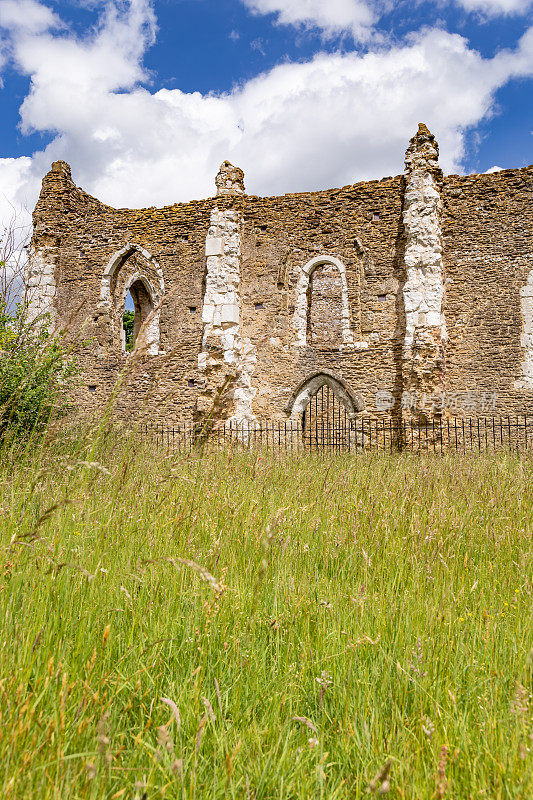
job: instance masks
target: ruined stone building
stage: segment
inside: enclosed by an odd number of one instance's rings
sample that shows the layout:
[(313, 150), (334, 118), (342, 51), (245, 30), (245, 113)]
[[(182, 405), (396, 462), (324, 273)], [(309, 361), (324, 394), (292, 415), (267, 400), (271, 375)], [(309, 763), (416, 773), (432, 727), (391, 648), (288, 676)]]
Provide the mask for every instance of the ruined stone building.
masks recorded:
[[(45, 178), (35, 211), (29, 281), (32, 313), (46, 318), (74, 349), (81, 375), (73, 393), (77, 406), (100, 413), (114, 390), (114, 415), (186, 422), (210, 414), (222, 420), (299, 420), (310, 398), (325, 384), (351, 414), (533, 414), (533, 167), (464, 176), (443, 176), (438, 164), (438, 144), (423, 124), (406, 149), (405, 174), (331, 190), (264, 198), (245, 194), (243, 171), (225, 162), (216, 179), (216, 198), (141, 210), (109, 208), (74, 185), (68, 164), (56, 161)], [(123, 317), (128, 291), (135, 307), (133, 352), (126, 351)]]

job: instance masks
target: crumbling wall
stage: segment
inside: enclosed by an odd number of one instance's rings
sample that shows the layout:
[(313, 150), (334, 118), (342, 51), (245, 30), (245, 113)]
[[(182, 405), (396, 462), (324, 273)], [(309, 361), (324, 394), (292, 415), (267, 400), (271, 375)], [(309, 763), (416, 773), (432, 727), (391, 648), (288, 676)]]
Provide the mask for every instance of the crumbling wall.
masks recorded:
[[(408, 148), (405, 175), (319, 192), (264, 198), (246, 195), (242, 171), (225, 162), (217, 178), (218, 197), (199, 202), (138, 210), (108, 208), (74, 185), (68, 165), (58, 161), (45, 178), (34, 216), (32, 280), (38, 299), (36, 307), (52, 306), (54, 322), (73, 346), (82, 374), (73, 399), (83, 409), (101, 412), (118, 380), (113, 412), (118, 416), (176, 421), (193, 420), (214, 412), (220, 419), (287, 419), (286, 409), (295, 388), (323, 372), (358, 396), (358, 413), (407, 415), (464, 412), (453, 404), (459, 395), (496, 393), (489, 413), (533, 413), (533, 390), (530, 383), (529, 278), (533, 269), (533, 167), (485, 175), (442, 177), (438, 167), (436, 142), (422, 126)], [(119, 332), (125, 290), (137, 275), (150, 284), (159, 313), (157, 347), (125, 353)], [(308, 337), (308, 289), (313, 267), (320, 264), (336, 265), (337, 273), (321, 299), (325, 318), (341, 320), (341, 338)], [(106, 268), (119, 252), (123, 257), (109, 281), (109, 297), (102, 297)]]

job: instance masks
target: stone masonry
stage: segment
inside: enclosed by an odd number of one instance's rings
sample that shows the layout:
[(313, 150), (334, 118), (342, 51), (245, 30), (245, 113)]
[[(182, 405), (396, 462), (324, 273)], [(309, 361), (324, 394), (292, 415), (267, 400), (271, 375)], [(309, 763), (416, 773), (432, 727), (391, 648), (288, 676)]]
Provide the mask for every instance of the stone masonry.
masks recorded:
[[(440, 190), (442, 183), (442, 173), (438, 165), (438, 145), (426, 126), (421, 124), (406, 153), (406, 185), (404, 199), (403, 221), (405, 233), (405, 247), (404, 260), (406, 280), (403, 286), (403, 297), (405, 312), (405, 335), (402, 366), (404, 391), (411, 393), (442, 394), (445, 389), (445, 367), (446, 322), (443, 310), (444, 292), (444, 267), (442, 234), (440, 224), (442, 205)], [(410, 404), (404, 403), (405, 409)]]
[[(327, 386), (351, 414), (411, 418), (468, 414), (533, 414), (533, 166), (485, 175), (444, 176), (439, 168), (437, 141), (422, 123), (407, 149), (404, 175), (324, 191), (264, 198), (246, 194), (243, 171), (225, 161), (216, 179), (217, 197), (156, 209), (112, 209), (74, 185), (68, 164), (56, 161), (45, 178), (35, 211), (28, 279), (32, 315), (61, 334), (75, 353), (81, 374), (72, 399), (82, 410), (99, 413), (112, 394), (117, 417), (179, 422), (207, 418), (246, 422), (297, 419), (320, 386)], [(126, 352), (122, 320), (128, 292), (135, 307), (133, 352)]]

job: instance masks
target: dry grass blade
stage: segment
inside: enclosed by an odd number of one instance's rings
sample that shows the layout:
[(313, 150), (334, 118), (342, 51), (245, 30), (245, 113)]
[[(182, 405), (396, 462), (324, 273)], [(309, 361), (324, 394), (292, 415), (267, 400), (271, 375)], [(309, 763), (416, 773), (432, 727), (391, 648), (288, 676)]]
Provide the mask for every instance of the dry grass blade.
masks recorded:
[(71, 502), (68, 498), (64, 498), (64, 499), (49, 506), (48, 509), (39, 516), (32, 530), (27, 533), (19, 535), (14, 541), (21, 541), (25, 539), (33, 539), (37, 537), (39, 528), (52, 516), (55, 511), (64, 507)]
[(168, 698), (162, 697), (161, 702), (169, 707), (171, 710), (177, 725), (179, 731), (181, 727), (181, 719), (179, 710), (177, 705), (172, 699)]
[(316, 734), (318, 735), (318, 731), (315, 725), (308, 718), (304, 717), (295, 716), (291, 719), (295, 722), (301, 723), (305, 725)]
[(200, 748), (203, 733), (207, 720), (207, 715), (204, 715), (201, 720), (197, 731), (196, 738), (196, 754), (197, 756)]
[[(211, 573), (203, 567), (195, 562), (189, 559), (178, 558), (177, 561), (183, 565), (192, 569), (199, 575), (200, 579), (207, 583), (217, 595), (221, 595), (225, 591), (225, 587), (223, 583), (218, 581)], [(177, 567), (176, 561), (171, 557), (168, 562)]]
[(216, 721), (216, 718), (212, 707), (210, 702), (207, 697), (202, 697), (202, 701), (204, 705), (213, 724), (214, 725)]

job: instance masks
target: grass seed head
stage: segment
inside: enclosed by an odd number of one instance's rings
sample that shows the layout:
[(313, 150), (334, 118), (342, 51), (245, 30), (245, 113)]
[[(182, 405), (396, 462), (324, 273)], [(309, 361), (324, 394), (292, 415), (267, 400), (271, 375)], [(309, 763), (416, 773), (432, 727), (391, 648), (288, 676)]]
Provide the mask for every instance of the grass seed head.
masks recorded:
[(389, 758), (369, 783), (366, 789), (367, 794), (386, 794), (390, 789), (389, 776), (392, 764), (392, 762)]

